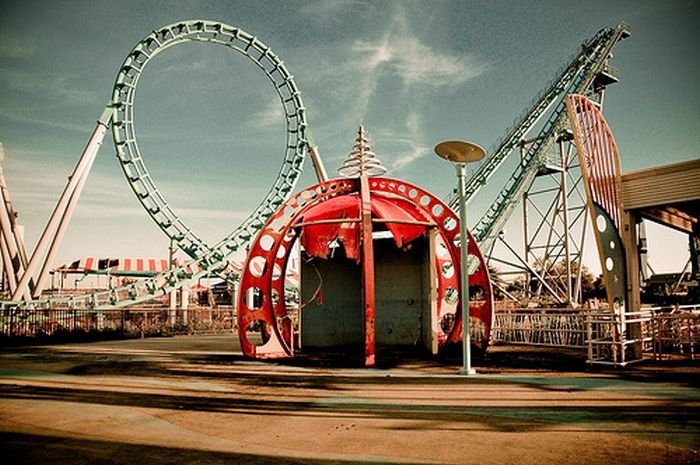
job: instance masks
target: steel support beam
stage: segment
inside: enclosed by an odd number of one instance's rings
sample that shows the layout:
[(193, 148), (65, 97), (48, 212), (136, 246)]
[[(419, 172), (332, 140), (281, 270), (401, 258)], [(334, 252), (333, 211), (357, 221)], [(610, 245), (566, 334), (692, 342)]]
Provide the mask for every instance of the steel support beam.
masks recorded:
[(17, 288), (12, 296), (12, 300), (28, 300), (40, 290), (38, 285), (35, 290), (30, 290), (30, 284), (33, 280), (37, 282), (42, 281), (42, 273), (45, 273), (49, 264), (49, 259), (53, 257), (60, 243), (75, 206), (79, 197), (95, 157), (100, 147), (112, 116), (113, 109), (107, 107), (98, 121), (80, 158), (70, 177), (66, 186), (37, 244), (25, 271), (18, 283)]
[(362, 260), (363, 271), (362, 275), (363, 291), (364, 326), (365, 366), (374, 366), (375, 362), (375, 317), (376, 313), (375, 300), (375, 286), (374, 257), (372, 233), (373, 229), (372, 225), (370, 189), (367, 175), (361, 174), (360, 179), (362, 249)]

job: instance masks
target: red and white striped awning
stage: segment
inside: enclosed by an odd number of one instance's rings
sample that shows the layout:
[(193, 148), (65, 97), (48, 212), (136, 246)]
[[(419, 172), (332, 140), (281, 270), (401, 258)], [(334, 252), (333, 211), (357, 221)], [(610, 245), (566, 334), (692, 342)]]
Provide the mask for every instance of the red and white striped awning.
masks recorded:
[(169, 270), (168, 259), (142, 258), (108, 258), (86, 257), (58, 267), (55, 271), (60, 272), (73, 273), (106, 273), (108, 272), (116, 274), (122, 273), (129, 274), (153, 274)]
[[(145, 258), (117, 258), (109, 257), (105, 258), (91, 257), (86, 257), (63, 265), (53, 270), (60, 273), (101, 274), (124, 275), (149, 276), (170, 270), (167, 259)], [(196, 274), (202, 270), (195, 261), (186, 265), (185, 270), (187, 274)], [(241, 270), (241, 263), (231, 262), (228, 267), (228, 271), (240, 274)], [(187, 262), (177, 259), (174, 265), (177, 268), (183, 266)]]

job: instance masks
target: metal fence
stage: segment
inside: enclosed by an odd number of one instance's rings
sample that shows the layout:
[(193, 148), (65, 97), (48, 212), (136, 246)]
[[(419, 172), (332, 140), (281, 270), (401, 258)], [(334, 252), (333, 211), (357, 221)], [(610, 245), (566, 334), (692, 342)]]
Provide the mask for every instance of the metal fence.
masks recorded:
[(6, 340), (74, 338), (89, 335), (97, 337), (112, 334), (128, 337), (173, 334), (213, 333), (232, 332), (235, 328), (235, 312), (231, 306), (221, 306), (214, 308), (197, 306), (186, 309), (171, 310), (158, 305), (109, 310), (45, 309), (37, 310), (13, 308), (5, 308), (0, 311), (0, 336)]
[(493, 341), (511, 344), (564, 347), (582, 349), (587, 346), (587, 334), (586, 317), (587, 313), (573, 309), (511, 309), (496, 312), (493, 335)]
[(652, 351), (656, 359), (668, 358), (674, 355), (682, 355), (694, 359), (699, 337), (700, 315), (700, 305), (692, 306), (679, 306), (663, 311), (654, 311), (649, 328), (653, 346)]
[[(658, 359), (666, 359), (680, 356), (694, 359), (699, 337), (700, 305), (646, 308), (641, 311), (617, 316), (606, 310), (546, 309), (511, 309), (496, 311), (493, 332), (493, 342), (500, 343), (569, 348), (587, 350), (589, 363), (609, 363), (621, 365), (635, 361), (640, 352)], [(39, 310), (8, 308), (0, 309), (0, 338), (5, 341), (75, 339), (83, 337), (140, 337), (160, 335), (233, 332), (236, 328), (236, 314), (232, 306), (203, 307), (194, 305), (187, 309), (172, 310), (161, 305), (152, 305), (110, 310), (44, 309)]]
[(513, 309), (496, 311), (495, 317), (493, 341), (499, 343), (571, 348), (587, 350), (589, 362), (622, 366), (640, 360), (643, 355), (652, 355), (656, 360), (680, 356), (694, 359), (699, 337), (700, 305), (644, 308), (640, 311), (615, 315), (607, 310), (545, 309)]
[(650, 352), (652, 340), (652, 335), (650, 331), (650, 323), (654, 313), (651, 309), (647, 309), (642, 311), (621, 313), (601, 312), (587, 315), (587, 343), (588, 363), (617, 366), (622, 366), (643, 360), (644, 354)]

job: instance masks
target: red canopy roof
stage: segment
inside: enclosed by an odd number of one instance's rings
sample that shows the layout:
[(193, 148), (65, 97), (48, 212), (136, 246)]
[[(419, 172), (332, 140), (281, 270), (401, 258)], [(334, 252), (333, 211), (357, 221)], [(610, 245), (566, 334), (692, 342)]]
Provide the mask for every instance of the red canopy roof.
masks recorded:
[[(360, 223), (360, 211), (361, 201), (357, 192), (332, 198), (309, 209), (299, 221), (303, 226), (301, 237), (302, 245), (310, 255), (326, 259), (330, 252), (330, 244), (336, 239), (344, 245), (346, 256), (351, 259), (359, 260)], [(398, 196), (382, 192), (373, 192), (371, 198), (371, 207), (373, 218), (384, 222), (387, 229), (391, 232), (396, 244), (400, 248), (424, 234), (428, 224), (434, 224), (429, 215), (412, 203)], [(327, 223), (323, 221), (347, 219), (347, 222), (338, 222)]]

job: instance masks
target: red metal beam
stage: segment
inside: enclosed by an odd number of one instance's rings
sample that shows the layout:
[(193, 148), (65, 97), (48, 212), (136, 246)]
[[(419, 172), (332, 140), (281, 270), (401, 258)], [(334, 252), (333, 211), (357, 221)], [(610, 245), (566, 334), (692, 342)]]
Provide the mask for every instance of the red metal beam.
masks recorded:
[(363, 271), (362, 275), (363, 283), (363, 300), (365, 323), (364, 327), (365, 345), (365, 366), (374, 366), (375, 362), (375, 295), (374, 262), (372, 232), (372, 215), (370, 194), (370, 190), (367, 177), (363, 174), (360, 178), (361, 212), (362, 223), (361, 225), (362, 259)]

